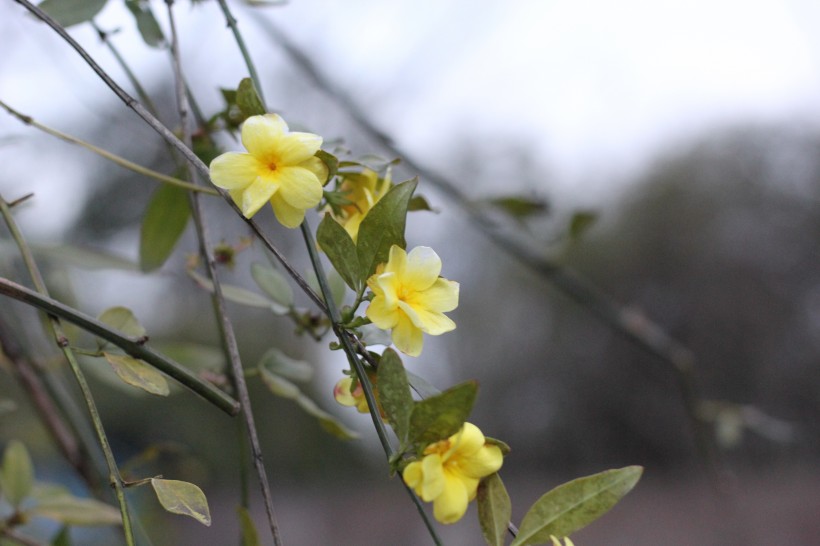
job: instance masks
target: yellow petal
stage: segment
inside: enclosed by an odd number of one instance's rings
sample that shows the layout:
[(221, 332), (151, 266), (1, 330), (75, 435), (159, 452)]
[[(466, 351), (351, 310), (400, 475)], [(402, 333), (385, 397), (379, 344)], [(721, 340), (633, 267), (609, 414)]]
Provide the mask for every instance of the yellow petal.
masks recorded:
[(465, 422), (459, 431), (448, 439), (452, 448), (448, 453), (447, 457), (461, 457), (474, 454), (485, 444), (485, 437), (479, 428), (471, 423)]
[(421, 496), (420, 486), (421, 486), (423, 479), (422, 463), (419, 461), (414, 461), (406, 466), (402, 473), (402, 478), (407, 485), (414, 490), (417, 495)]
[(233, 152), (227, 152), (215, 158), (210, 165), (210, 177), (213, 184), (221, 188), (230, 190), (242, 188), (246, 187), (253, 183), (257, 176), (259, 171), (260, 164), (254, 157), (249, 154)]
[(385, 272), (394, 272), (401, 278), (404, 276), (404, 272), (406, 267), (407, 257), (405, 250), (397, 245), (392, 245), (389, 254), (388, 262), (385, 268)]
[(446, 477), (442, 463), (441, 458), (439, 454), (432, 454), (424, 457), (421, 463), (422, 475), (422, 481), (420, 485), (420, 497), (426, 502), (432, 501), (438, 497), (445, 491), (446, 485)]
[(429, 311), (423, 308), (409, 304), (403, 301), (398, 301), (398, 306), (410, 320), (414, 326), (422, 331), (431, 335), (439, 335), (456, 329), (456, 324), (442, 313), (434, 311)]
[(350, 236), (354, 243), (357, 242), (358, 231), (362, 221), (364, 219), (364, 215), (357, 213), (355, 213), (348, 217), (343, 226), (346, 231)]
[(277, 142), (276, 147), (276, 156), (280, 164), (288, 166), (294, 166), (305, 161), (314, 156), (321, 146), (322, 142), (322, 137), (311, 133), (299, 132), (294, 132), (283, 135)]
[(276, 114), (267, 114), (248, 117), (242, 125), (241, 134), (242, 143), (249, 153), (265, 163), (270, 162), (273, 158), (271, 152), (277, 148), (279, 141), (288, 131), (288, 127), (284, 120)]
[(403, 282), (408, 288), (413, 290), (422, 291), (432, 286), (440, 274), (442, 265), (440, 258), (430, 247), (414, 247), (407, 255), (407, 260)]
[(499, 447), (494, 445), (485, 445), (472, 455), (461, 459), (459, 467), (462, 472), (467, 476), (479, 479), (490, 475), (498, 471), (501, 467), (503, 463), (503, 456)]
[(317, 157), (313, 156), (297, 165), (308, 170), (314, 174), (323, 186), (329, 182), (329, 171), (327, 165)]
[(398, 313), (399, 317), (397, 324), (392, 328), (392, 338), (393, 342), (398, 349), (409, 356), (419, 356), (423, 347), (423, 338), (422, 331), (414, 325), (410, 319), (403, 313)]
[(454, 476), (445, 475), (445, 485), (441, 494), (437, 496), (434, 502), (434, 516), (436, 520), (444, 524), (451, 524), (456, 522), (461, 519), (467, 510), (468, 500), (468, 493), (463, 482)]
[(384, 330), (392, 329), (399, 322), (399, 313), (396, 306), (389, 307), (385, 305), (385, 297), (376, 296), (370, 303), (364, 314), (376, 326)]
[(393, 272), (386, 272), (376, 276), (376, 285), (379, 287), (381, 295), (384, 299), (384, 304), (385, 308), (390, 309), (396, 308), (399, 303), (397, 288), (398, 290), (398, 275)]
[(340, 380), (335, 386), (333, 391), (335, 400), (340, 404), (344, 406), (351, 407), (357, 404), (355, 397), (351, 394), (350, 387), (352, 383), (352, 378), (348, 377)]
[(296, 228), (301, 224), (304, 219), (305, 214), (305, 210), (291, 206), (277, 192), (271, 197), (270, 201), (276, 217), (279, 222), (284, 226), (288, 228)]
[(249, 186), (242, 191), (242, 199), (240, 206), (244, 215), (248, 218), (252, 217), (276, 192), (278, 188), (276, 184), (270, 179), (273, 177), (262, 177), (260, 176)]
[(458, 305), (460, 287), (459, 283), (442, 278), (438, 278), (431, 287), (416, 296), (413, 301), (432, 311), (445, 312), (454, 310)]
[(317, 206), (323, 196), (322, 186), (315, 174), (305, 168), (299, 167), (284, 167), (275, 170), (279, 187), (280, 196), (293, 207), (303, 209), (307, 209)]

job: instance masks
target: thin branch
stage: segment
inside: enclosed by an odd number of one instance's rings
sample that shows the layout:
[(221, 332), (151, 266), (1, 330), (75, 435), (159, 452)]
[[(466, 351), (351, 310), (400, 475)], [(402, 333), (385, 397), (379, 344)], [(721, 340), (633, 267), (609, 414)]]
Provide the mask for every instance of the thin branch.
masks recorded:
[[(239, 398), (242, 413), (247, 431), (247, 437), (250, 443), (252, 458), (265, 504), (269, 527), (276, 545), (280, 545), (281, 541), (270, 488), (252, 408), (234, 330), (228, 315), (209, 240), (202, 208), (197, 195), (191, 193), (189, 200), (198, 238), (201, 255), (213, 287), (212, 300), (224, 348), (230, 363), (231, 379)], [(171, 31), (171, 50), (176, 86), (177, 99), (184, 144), (191, 148), (191, 137), (188, 121), (189, 104), (182, 72), (177, 31), (173, 14), (173, 0), (166, 0)], [(198, 173), (189, 162), (188, 167), (189, 177), (195, 184), (198, 180)]]
[(241, 33), (238, 28), (237, 21), (232, 14), (227, 4), (226, 0), (218, 0), (218, 3), (225, 17), (227, 25), (229, 26), (233, 34), (238, 47), (248, 69), (250, 78), (255, 84), (256, 90), (262, 103), (265, 104), (265, 101), (260, 79), (256, 69)]

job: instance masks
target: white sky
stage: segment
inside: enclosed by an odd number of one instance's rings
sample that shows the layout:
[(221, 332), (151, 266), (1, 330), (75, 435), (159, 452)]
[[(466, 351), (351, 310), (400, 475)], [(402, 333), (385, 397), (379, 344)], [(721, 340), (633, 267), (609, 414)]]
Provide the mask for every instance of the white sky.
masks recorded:
[[(603, 202), (611, 181), (642, 166), (652, 153), (714, 127), (744, 120), (820, 120), (820, 4), (814, 0), (671, 0), (453, 1), (437, 2), (360, 0), (344, 2), (293, 0), (289, 6), (254, 10), (237, 8), (236, 15), (264, 75), (283, 60), (249, 18), (260, 15), (270, 17), (315, 58), (332, 78), (368, 107), (376, 121), (417, 156), (440, 165), (447, 158), (440, 155), (455, 138), (511, 135), (528, 143), (555, 168), (546, 195), (561, 193), (590, 203)], [(0, 98), (45, 123), (82, 136), (82, 122), (109, 93), (90, 72), (48, 29), (32, 20), (12, 1), (0, 5)], [(44, 236), (72, 218), (72, 204), (81, 197), (83, 166), (89, 156), (41, 136), (0, 114), (0, 138), (21, 134), (24, 140), (0, 145), (0, 159), (6, 167), (0, 175), (0, 192), (15, 194), (23, 179), (40, 194), (39, 205), (55, 223), (40, 226)], [(193, 9), (181, 1), (177, 8), (188, 71), (208, 84), (203, 102), (218, 106), (217, 86), (233, 86), (245, 73), (231, 38), (213, 1)], [(148, 82), (169, 75), (166, 55), (143, 47), (122, 4), (112, 0), (98, 19), (105, 28), (122, 27), (115, 40)], [(127, 89), (127, 83), (87, 25), (71, 31)], [(164, 25), (165, 2), (153, 1), (153, 8)]]

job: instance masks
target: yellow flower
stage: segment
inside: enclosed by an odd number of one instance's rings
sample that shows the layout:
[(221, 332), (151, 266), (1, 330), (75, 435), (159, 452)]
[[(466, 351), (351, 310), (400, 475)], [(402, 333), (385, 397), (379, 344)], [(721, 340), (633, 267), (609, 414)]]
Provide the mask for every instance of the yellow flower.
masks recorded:
[(384, 179), (379, 179), (378, 174), (370, 169), (365, 169), (360, 173), (350, 173), (344, 175), (344, 180), (339, 189), (345, 193), (345, 198), (352, 203), (341, 207), (340, 214), (333, 217), (343, 226), (353, 241), (357, 241), (359, 226), (366, 215), (373, 207), (387, 192), (391, 187), (389, 170)]
[(277, 218), (285, 227), (294, 228), (301, 224), (307, 209), (315, 207), (320, 202), (328, 172), (326, 165), (315, 155), (322, 143), (322, 138), (315, 134), (300, 132), (290, 132), (284, 120), (275, 113), (249, 117), (244, 123), (241, 131), (242, 143), (249, 153), (228, 152), (217, 157), (210, 164), (211, 181), (217, 186), (227, 190), (247, 218), (252, 217), (266, 202), (270, 202)]
[(351, 387), (353, 380), (350, 376), (342, 379), (335, 385), (333, 393), (336, 401), (340, 404), (347, 407), (355, 407), (361, 413), (368, 413), (368, 405), (361, 383), (357, 382), (356, 388), (351, 391)]
[(439, 335), (455, 329), (456, 324), (442, 313), (455, 309), (458, 305), (459, 283), (439, 277), (442, 265), (439, 256), (429, 247), (417, 247), (407, 253), (398, 246), (392, 245), (387, 264), (381, 264), (367, 282), (374, 296), (366, 311), (366, 315), (377, 327), (385, 330), (392, 329), (392, 340), (398, 349), (411, 356), (418, 356), (421, 352), (423, 344), (422, 332), (432, 335)]
[(475, 498), (480, 480), (498, 471), (502, 467), (503, 456), (498, 446), (487, 444), (481, 431), (472, 423), (465, 423), (460, 431), (447, 439), (428, 446), (424, 451), (423, 460), (412, 462), (405, 467), (402, 476), (406, 484), (413, 489), (420, 498), (426, 502), (433, 502), (434, 517), (441, 523), (448, 524), (458, 521), (465, 513), (469, 502)]
[[(553, 535), (550, 535), (550, 536), (553, 546), (562, 546), (561, 541)], [(570, 539), (569, 537), (564, 537), (564, 544), (563, 546), (574, 546), (574, 544)]]

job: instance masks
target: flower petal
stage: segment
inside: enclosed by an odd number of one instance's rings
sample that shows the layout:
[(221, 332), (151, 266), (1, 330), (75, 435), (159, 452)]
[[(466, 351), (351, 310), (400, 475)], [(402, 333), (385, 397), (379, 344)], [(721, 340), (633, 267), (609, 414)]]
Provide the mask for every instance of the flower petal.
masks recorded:
[(420, 246), (412, 249), (407, 255), (407, 263), (405, 271), (404, 284), (409, 288), (418, 291), (422, 291), (432, 286), (439, 276), (442, 266), (441, 258), (429, 247)]
[(423, 473), (421, 461), (415, 461), (408, 464), (404, 469), (402, 473), (402, 477), (405, 483), (416, 492), (417, 495), (421, 495), (420, 487), (423, 480)]
[(392, 339), (396, 347), (404, 353), (410, 356), (419, 356), (422, 350), (423, 344), (423, 338), (422, 331), (414, 325), (410, 319), (403, 313), (398, 313), (399, 319), (397, 323), (392, 330)]
[(412, 305), (403, 301), (398, 301), (398, 306), (410, 320), (414, 326), (422, 331), (431, 335), (439, 335), (454, 330), (456, 327), (456, 323), (442, 313), (435, 311), (429, 311), (421, 307)]
[(210, 165), (210, 177), (213, 184), (221, 188), (230, 190), (242, 188), (246, 187), (253, 183), (259, 172), (260, 163), (251, 155), (245, 153), (231, 152), (227, 152), (213, 159)]
[(277, 192), (272, 197), (270, 201), (277, 220), (284, 226), (288, 228), (296, 228), (303, 222), (305, 214), (304, 209), (294, 207), (287, 203)]
[(442, 494), (446, 487), (446, 476), (442, 462), (439, 454), (432, 454), (424, 457), (421, 463), (423, 477), (420, 487), (420, 496), (426, 502), (432, 501)]
[(242, 126), (241, 133), (242, 143), (249, 153), (265, 163), (269, 163), (273, 158), (271, 151), (278, 148), (280, 140), (288, 131), (288, 127), (285, 121), (276, 114), (252, 116), (246, 119)]
[(239, 205), (244, 215), (248, 218), (252, 217), (277, 191), (278, 187), (271, 179), (273, 177), (257, 177), (255, 181), (242, 191), (242, 199)]
[(289, 166), (293, 166), (305, 161), (314, 156), (316, 152), (320, 149), (322, 142), (322, 137), (315, 134), (303, 132), (292, 132), (284, 135), (277, 141), (276, 148), (276, 158), (281, 165)]
[(387, 272), (379, 275), (375, 275), (375, 283), (381, 291), (381, 295), (384, 299), (384, 306), (389, 309), (392, 308), (396, 308), (399, 304), (398, 291), (398, 275), (393, 272)]
[(316, 206), (321, 200), (323, 193), (321, 184), (315, 174), (307, 169), (300, 167), (282, 167), (275, 171), (276, 177), (279, 184), (281, 197), (292, 206), (301, 209), (308, 209)]
[(479, 428), (471, 423), (465, 422), (459, 431), (448, 439), (452, 448), (446, 457), (461, 457), (473, 455), (485, 444), (485, 437)]
[(444, 524), (451, 524), (456, 522), (461, 519), (467, 510), (468, 500), (468, 492), (464, 483), (457, 477), (445, 472), (445, 485), (441, 494), (435, 498), (433, 507), (435, 519)]
[(346, 377), (337, 382), (334, 388), (333, 392), (335, 400), (341, 405), (351, 407), (357, 404), (357, 401), (350, 391), (350, 388), (353, 380), (349, 377)]
[(393, 272), (397, 274), (399, 278), (403, 278), (407, 260), (407, 256), (406, 251), (397, 245), (392, 245), (389, 252), (389, 256), (387, 264), (385, 268), (385, 272)]
[(326, 164), (322, 160), (315, 156), (313, 156), (297, 165), (308, 170), (314, 174), (323, 186), (329, 182), (329, 170)]
[(460, 287), (459, 283), (442, 278), (438, 278), (431, 287), (416, 296), (414, 302), (431, 311), (445, 312), (454, 310), (458, 306), (459, 292)]
[(384, 330), (393, 328), (399, 322), (399, 312), (396, 306), (389, 306), (385, 305), (385, 298), (377, 296), (370, 302), (365, 314), (375, 326)]
[(485, 445), (472, 455), (461, 459), (460, 466), (460, 470), (467, 476), (479, 479), (490, 475), (498, 471), (501, 467), (503, 463), (503, 456), (499, 447), (495, 445)]

